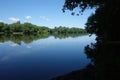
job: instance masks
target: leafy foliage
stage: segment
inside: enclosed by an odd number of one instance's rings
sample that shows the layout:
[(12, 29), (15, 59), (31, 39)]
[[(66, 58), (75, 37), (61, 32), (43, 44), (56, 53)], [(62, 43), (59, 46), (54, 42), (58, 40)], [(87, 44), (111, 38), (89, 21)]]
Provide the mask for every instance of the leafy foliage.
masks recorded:
[(95, 34), (97, 35), (99, 40), (101, 39), (102, 42), (102, 39), (111, 40), (116, 40), (120, 39), (118, 35), (119, 33), (119, 29), (117, 25), (119, 25), (120, 7), (119, 9), (119, 7), (120, 1), (118, 0), (65, 0), (64, 6), (63, 7), (63, 11), (68, 10), (72, 11), (76, 8), (79, 8), (80, 9), (80, 13), (83, 13), (85, 9), (96, 7), (96, 11), (95, 14), (93, 14), (89, 17), (87, 22), (86, 24), (86, 28), (87, 32), (92, 33), (90, 34)]
[(62, 35), (77, 34), (86, 34), (87, 33), (85, 29), (77, 28), (73, 27), (73, 28), (64, 27), (62, 26), (56, 27), (52, 29), (49, 28), (44, 26), (37, 26), (30, 23), (25, 23), (21, 24), (19, 20), (18, 22), (10, 24), (6, 24), (1, 22), (0, 25), (0, 34), (4, 34), (2, 35), (6, 34), (6, 35), (10, 34), (8, 35), (13, 34), (30, 35), (30, 34), (35, 35), (44, 35), (42, 34), (51, 35)]
[[(119, 60), (120, 53), (119, 47), (120, 49), (120, 31), (119, 26), (120, 8), (119, 6), (120, 2), (119, 0), (65, 0), (65, 3), (63, 7), (63, 11), (68, 10), (72, 11), (76, 8), (78, 8), (80, 9), (80, 13), (83, 13), (85, 9), (90, 8), (96, 7), (96, 9), (95, 14), (93, 14), (89, 17), (85, 27), (88, 33), (92, 34), (96, 34), (97, 36), (96, 41), (97, 39), (97, 42), (93, 44), (89, 45), (85, 47), (85, 51), (89, 59), (90, 58), (92, 60), (92, 64), (94, 67), (94, 69), (89, 69), (95, 71), (95, 72), (91, 74), (94, 74), (94, 76), (93, 76), (88, 79), (85, 78), (87, 77), (83, 74), (87, 71), (80, 72), (82, 73), (78, 76), (85, 76), (82, 80), (119, 80), (120, 78), (119, 76), (120, 72), (120, 58)], [(63, 77), (55, 80), (65, 80), (63, 75)], [(72, 77), (70, 76), (70, 79), (74, 79)], [(76, 75), (72, 75), (72, 76), (76, 76)], [(77, 76), (79, 79), (80, 77)], [(95, 79), (92, 78), (94, 77)], [(87, 69), (86, 67), (85, 69)]]

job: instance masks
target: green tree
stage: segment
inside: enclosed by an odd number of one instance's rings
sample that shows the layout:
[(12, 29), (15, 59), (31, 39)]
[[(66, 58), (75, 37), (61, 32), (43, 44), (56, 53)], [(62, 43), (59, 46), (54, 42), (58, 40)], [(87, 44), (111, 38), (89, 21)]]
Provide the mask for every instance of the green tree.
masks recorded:
[[(78, 13), (83, 13), (85, 9), (92, 8), (96, 8), (96, 10), (95, 14), (94, 14), (89, 18), (87, 23), (86, 24), (86, 30), (90, 33), (95, 33), (98, 37), (98, 39), (102, 39), (100, 38), (112, 41), (114, 40), (118, 40), (118, 41), (120, 40), (119, 33), (119, 29), (117, 25), (119, 25), (119, 21), (117, 20), (119, 20), (118, 16), (120, 15), (120, 11), (119, 6), (120, 1), (118, 0), (65, 0), (65, 3), (63, 7), (63, 12), (65, 12), (65, 10), (69, 10), (72, 11), (72, 14), (75, 14), (74, 11), (75, 8), (80, 8), (80, 12)], [(77, 12), (76, 14), (78, 14)], [(114, 29), (113, 27), (114, 25)]]
[(0, 31), (1, 33), (5, 31), (4, 30), (5, 27), (3, 22), (0, 22)]

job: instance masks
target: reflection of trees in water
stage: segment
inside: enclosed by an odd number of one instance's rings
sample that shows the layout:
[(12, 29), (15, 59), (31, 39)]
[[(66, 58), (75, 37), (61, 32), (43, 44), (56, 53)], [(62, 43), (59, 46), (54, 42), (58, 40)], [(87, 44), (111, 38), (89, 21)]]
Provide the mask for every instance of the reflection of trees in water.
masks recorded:
[[(95, 68), (95, 72), (96, 76), (95, 76), (97, 80), (119, 80), (117, 79), (120, 72), (120, 62), (119, 57), (120, 59), (119, 55), (120, 56), (119, 52), (120, 52), (119, 50), (120, 46), (119, 44), (110, 43), (106, 42), (107, 43), (102, 43), (93, 45), (90, 47), (87, 46), (86, 49), (86, 53), (89, 58), (91, 58), (94, 63)], [(90, 48), (93, 47), (95, 48)]]
[(87, 35), (87, 33), (73, 33), (69, 34), (67, 33), (65, 34), (59, 33), (55, 34), (52, 35), (56, 38), (63, 39), (70, 37), (74, 38), (77, 37), (85, 35)]
[(21, 44), (21, 42), (30, 43), (35, 40), (46, 38), (50, 35), (47, 34), (43, 34), (39, 35), (0, 35), (0, 42), (13, 41), (14, 43)]
[(120, 53), (119, 48), (120, 50), (120, 45), (115, 43), (110, 43), (106, 42), (104, 43), (97, 43), (89, 45), (85, 47), (85, 51), (88, 57), (89, 58), (91, 59), (91, 63), (85, 68), (80, 70), (74, 71), (65, 75), (54, 78), (51, 80), (119, 80), (120, 78), (119, 79), (120, 73), (119, 75), (120, 71)]
[[(9, 34), (5, 35), (0, 35), (0, 41), (1, 43), (9, 41), (13, 41), (14, 43), (21, 44), (21, 42), (28, 43), (30, 43), (35, 40), (47, 38), (51, 35), (47, 34), (37, 34), (33, 35), (35, 34), (31, 35), (33, 34), (28, 35), (18, 34), (7, 35)], [(86, 34), (54, 34), (53, 36), (56, 38), (62, 39), (70, 37), (74, 37), (72, 38), (76, 37), (81, 36)]]

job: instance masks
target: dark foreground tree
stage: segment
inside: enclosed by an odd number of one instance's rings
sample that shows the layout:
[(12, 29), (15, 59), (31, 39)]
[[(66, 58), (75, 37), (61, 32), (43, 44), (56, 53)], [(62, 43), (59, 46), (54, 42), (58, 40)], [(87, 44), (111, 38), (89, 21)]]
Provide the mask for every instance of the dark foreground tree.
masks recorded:
[[(118, 28), (119, 22), (120, 10), (119, 6), (120, 2), (119, 0), (65, 0), (65, 3), (63, 7), (63, 11), (68, 10), (75, 12), (74, 11), (75, 8), (80, 8), (80, 9), (79, 13), (83, 13), (85, 9), (92, 8), (96, 7), (96, 11), (95, 14), (91, 15), (89, 18), (87, 23), (86, 24), (86, 28), (89, 33), (93, 33), (97, 34), (98, 38), (99, 36), (110, 41), (119, 41), (120, 39), (119, 34), (120, 36), (119, 26)], [(73, 14), (75, 13), (71, 13)]]
[[(85, 47), (85, 51), (89, 59), (90, 58), (92, 62), (92, 64), (90, 65), (95, 66), (90, 69), (86, 68), (82, 70), (76, 71), (73, 73), (68, 74), (57, 78), (56, 79), (54, 78), (53, 80), (120, 80), (120, 43), (120, 33), (119, 24), (120, 10), (119, 6), (120, 4), (120, 0), (65, 0), (65, 3), (63, 7), (63, 11), (64, 13), (67, 9), (68, 10), (72, 11), (72, 15), (76, 14), (78, 15), (82, 13), (84, 14), (84, 10), (88, 9), (89, 8), (96, 8), (95, 14), (93, 14), (89, 17), (85, 27), (88, 33), (92, 34), (96, 34), (97, 38), (96, 37), (97, 42), (95, 44), (89, 45)], [(74, 13), (74, 9), (76, 8), (79, 8), (80, 11), (76, 13)], [(87, 76), (90, 74), (94, 74), (91, 76)], [(90, 78), (85, 78), (88, 77)], [(91, 72), (92, 69), (92, 73)], [(83, 76), (85, 77), (82, 77)]]

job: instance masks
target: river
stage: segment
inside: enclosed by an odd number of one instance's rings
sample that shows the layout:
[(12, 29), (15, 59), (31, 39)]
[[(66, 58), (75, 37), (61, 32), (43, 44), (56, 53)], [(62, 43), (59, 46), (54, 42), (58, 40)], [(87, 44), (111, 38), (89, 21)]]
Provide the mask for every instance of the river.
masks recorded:
[(65, 74), (75, 70), (84, 68), (86, 65), (90, 63), (90, 59), (88, 59), (85, 53), (84, 48), (84, 47), (92, 42), (95, 42), (95, 37), (94, 35), (90, 37), (87, 35), (83, 35), (85, 36), (73, 37), (69, 37), (60, 39), (53, 36), (50, 36), (46, 38), (36, 39), (31, 41), (27, 43), (27, 42), (21, 40), (20, 43), (10, 40), (0, 42), (0, 80), (48, 80), (53, 77)]

